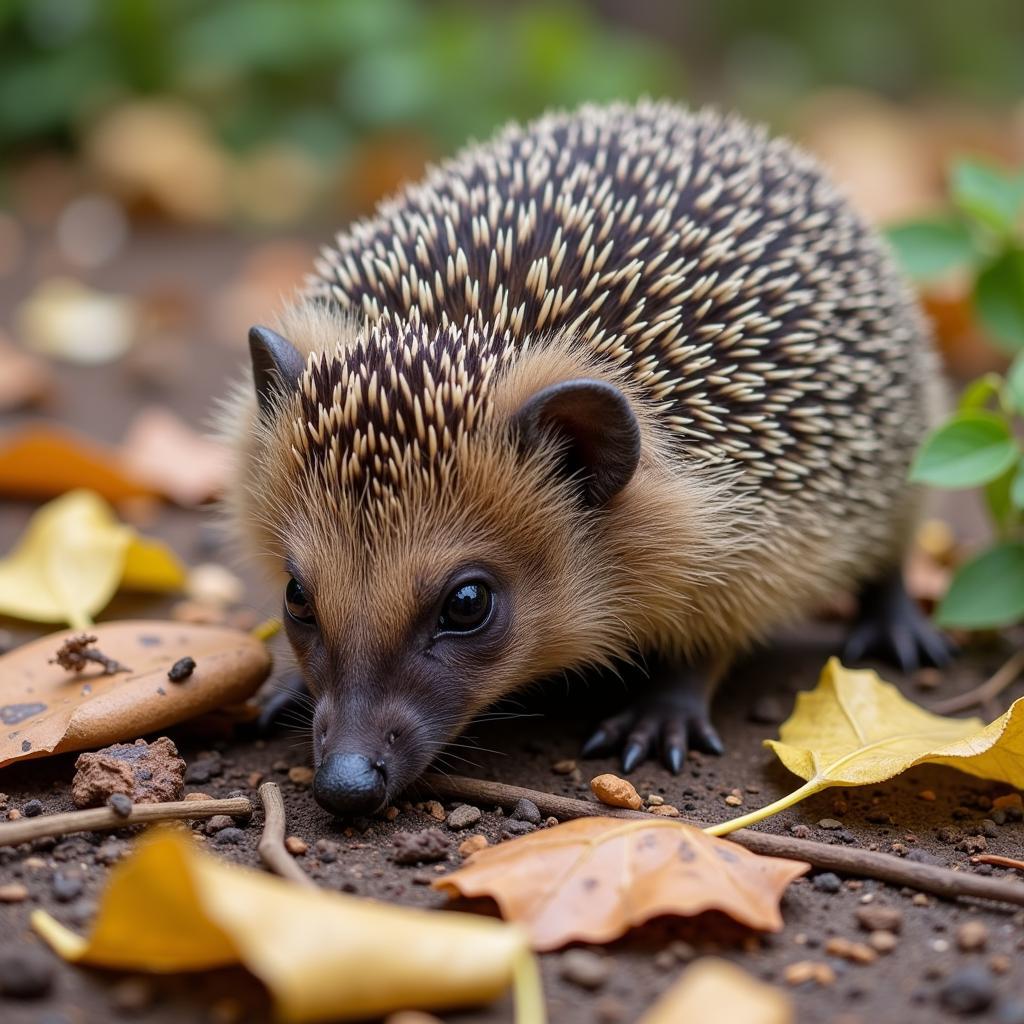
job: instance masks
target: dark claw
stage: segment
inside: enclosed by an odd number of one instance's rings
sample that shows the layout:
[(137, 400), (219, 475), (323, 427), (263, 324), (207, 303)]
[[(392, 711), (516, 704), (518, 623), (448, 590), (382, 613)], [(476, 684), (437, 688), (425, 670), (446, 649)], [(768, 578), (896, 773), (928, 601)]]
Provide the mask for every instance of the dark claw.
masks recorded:
[(581, 749), (581, 757), (585, 758), (592, 758), (604, 755), (611, 751), (614, 745), (607, 731), (604, 727), (600, 727), (586, 740)]
[(685, 740), (673, 739), (666, 742), (663, 752), (663, 764), (675, 775), (679, 775), (683, 768), (687, 751)]
[(646, 758), (649, 747), (649, 743), (642, 740), (633, 739), (629, 741), (623, 751), (622, 758), (622, 770), (625, 774), (629, 774)]
[(950, 663), (955, 649), (934, 626), (918, 605), (906, 592), (901, 575), (895, 574), (888, 579), (865, 588), (862, 595), (859, 619), (851, 632), (844, 649), (843, 659), (849, 663), (859, 662), (867, 658), (875, 657), (891, 661), (907, 674), (916, 671), (922, 664), (943, 667)]
[(724, 745), (716, 730), (707, 717), (692, 719), (689, 724), (689, 737), (693, 745), (698, 749), (704, 752), (721, 756), (725, 750)]

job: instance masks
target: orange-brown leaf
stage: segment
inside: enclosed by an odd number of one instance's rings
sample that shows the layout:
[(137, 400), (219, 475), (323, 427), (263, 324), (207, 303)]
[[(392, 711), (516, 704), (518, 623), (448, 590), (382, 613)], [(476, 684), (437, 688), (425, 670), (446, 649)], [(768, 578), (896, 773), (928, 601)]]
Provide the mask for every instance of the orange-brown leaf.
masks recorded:
[(603, 943), (617, 939), (629, 929), (660, 915), (692, 916), (710, 910), (720, 911), (755, 930), (776, 931), (783, 926), (778, 904), (787, 885), (810, 868), (803, 862), (756, 855), (733, 843), (712, 837), (691, 826), (665, 819), (640, 820), (595, 817), (579, 819), (477, 852), (464, 868), (434, 882), (434, 886), (452, 895), (493, 897), (505, 919), (522, 924), (529, 932), (535, 950), (556, 949), (572, 941)]

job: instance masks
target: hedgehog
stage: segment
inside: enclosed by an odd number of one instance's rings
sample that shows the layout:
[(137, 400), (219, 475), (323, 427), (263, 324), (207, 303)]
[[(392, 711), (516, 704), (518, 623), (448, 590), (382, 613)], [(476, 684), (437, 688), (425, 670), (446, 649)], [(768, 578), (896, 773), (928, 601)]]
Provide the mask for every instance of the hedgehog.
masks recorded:
[(948, 661), (949, 648), (904, 589), (900, 563), (919, 513), (920, 496), (905, 481), (915, 446), (941, 410), (940, 372), (922, 314), (887, 247), (804, 151), (735, 116), (647, 100), (547, 114), (464, 150), (339, 235), (275, 324), (250, 331), (252, 371), (228, 417), (239, 457), (229, 505), (237, 531), (280, 579), (286, 628), (311, 705), (315, 799), (335, 814), (367, 814), (393, 800), (484, 708), (528, 685), (569, 672), (618, 671), (628, 680), (631, 704), (595, 727), (582, 756), (620, 754), (625, 773), (655, 754), (677, 774), (689, 749), (722, 752), (709, 710), (715, 687), (736, 655), (845, 592), (861, 596), (845, 655), (891, 657), (905, 669)]

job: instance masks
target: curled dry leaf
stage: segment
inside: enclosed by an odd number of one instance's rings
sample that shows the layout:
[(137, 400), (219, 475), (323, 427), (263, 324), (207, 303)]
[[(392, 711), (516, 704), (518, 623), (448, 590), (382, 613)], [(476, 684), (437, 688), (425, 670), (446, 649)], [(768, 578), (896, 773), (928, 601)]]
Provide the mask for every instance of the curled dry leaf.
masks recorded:
[(978, 718), (958, 719), (937, 715), (916, 705), (871, 670), (848, 670), (834, 657), (826, 665), (815, 690), (798, 695), (794, 713), (780, 728), (780, 739), (765, 741), (790, 771), (806, 780), (804, 785), (775, 803), (707, 830), (717, 836), (755, 823), (827, 787), (877, 784), (890, 779), (919, 764), (943, 764), (983, 778), (1024, 788), (1024, 698), (1015, 702), (1008, 711), (987, 726)]
[(114, 451), (64, 428), (41, 423), (29, 426), (5, 436), (0, 444), (0, 493), (9, 497), (41, 499), (53, 498), (75, 489), (87, 488), (109, 501), (116, 502), (139, 497), (154, 497), (158, 492), (151, 484), (137, 477), (121, 466)]
[(144, 840), (134, 854), (113, 872), (88, 939), (77, 936), (40, 909), (32, 915), (33, 926), (61, 957), (74, 962), (125, 970), (170, 973), (242, 964), (269, 989), (279, 1018), (291, 1022), (363, 1019), (406, 1008), (451, 1008), (492, 1002), (510, 986), (517, 975), (534, 985), (529, 1006), (519, 999), (519, 1023), (542, 1024), (543, 1012), (526, 936), (520, 929), (487, 918), (395, 907), (296, 884), (229, 864), (198, 851), (191, 842), (167, 833)]
[(52, 372), (44, 361), (18, 349), (0, 334), (0, 412), (10, 412), (37, 403), (46, 398), (52, 389)]
[(710, 910), (720, 911), (751, 928), (775, 932), (783, 925), (778, 903), (787, 885), (809, 869), (808, 863), (755, 855), (734, 844), (712, 838), (694, 827), (666, 819), (634, 820), (596, 817), (575, 820), (476, 852), (466, 867), (433, 882), (434, 887), (453, 895), (493, 897), (505, 918), (521, 924), (529, 931), (534, 949), (548, 951), (574, 941), (604, 943), (613, 941), (632, 928), (660, 915), (692, 916)]
[(225, 489), (230, 463), (225, 445), (199, 434), (168, 410), (155, 406), (143, 410), (133, 421), (119, 449), (99, 444), (70, 430), (46, 424), (35, 424), (6, 436), (0, 446), (0, 493), (15, 497), (51, 498), (76, 488), (87, 488), (112, 501), (161, 495), (183, 506), (193, 506), (219, 496)]
[(196, 505), (220, 495), (226, 486), (230, 465), (228, 452), (225, 445), (197, 433), (169, 410), (154, 406), (141, 411), (130, 426), (120, 452), (120, 464), (134, 477), (147, 483), (157, 491), (181, 505)]
[[(16, 648), (0, 658), (0, 765), (54, 753), (95, 748), (138, 737), (221, 707), (249, 699), (270, 672), (271, 660), (265, 645), (250, 634), (222, 627), (190, 626), (164, 621), (134, 620), (99, 624), (92, 629), (98, 647), (109, 657), (131, 668), (126, 673), (106, 674), (102, 665), (92, 665), (73, 675), (50, 659), (73, 632), (52, 634)], [(167, 672), (178, 659), (191, 656), (197, 665), (185, 684), (170, 683)]]
[(792, 1024), (796, 1020), (792, 1002), (786, 993), (757, 980), (738, 967), (724, 960), (706, 957), (691, 965), (640, 1020), (639, 1024), (677, 1024), (688, 1021), (698, 1022), (717, 1019), (733, 1024)]
[(0, 613), (36, 622), (57, 623), (66, 622), (81, 630), (91, 624), (92, 616), (104, 608), (119, 588), (156, 592), (178, 591), (185, 582), (185, 571), (172, 552), (162, 542), (139, 536), (134, 529), (118, 521), (109, 505), (93, 492), (78, 489), (43, 506), (32, 517), (18, 544), (0, 563)]

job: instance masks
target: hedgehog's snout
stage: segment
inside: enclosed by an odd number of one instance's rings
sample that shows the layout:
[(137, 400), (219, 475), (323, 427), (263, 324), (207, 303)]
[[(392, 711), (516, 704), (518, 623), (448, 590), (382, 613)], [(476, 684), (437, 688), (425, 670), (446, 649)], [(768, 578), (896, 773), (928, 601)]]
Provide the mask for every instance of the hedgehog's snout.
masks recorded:
[(374, 759), (361, 753), (330, 753), (321, 762), (314, 777), (313, 792), (316, 801), (325, 809), (336, 815), (349, 816), (371, 814), (381, 808), (386, 800), (387, 784), (386, 768), (383, 759)]

